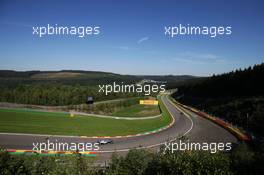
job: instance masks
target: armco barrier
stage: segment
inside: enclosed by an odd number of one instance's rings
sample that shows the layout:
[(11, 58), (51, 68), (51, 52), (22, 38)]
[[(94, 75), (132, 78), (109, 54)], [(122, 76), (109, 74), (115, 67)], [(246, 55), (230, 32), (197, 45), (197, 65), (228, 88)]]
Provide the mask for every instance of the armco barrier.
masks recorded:
[(199, 116), (203, 117), (223, 127), (236, 136), (239, 140), (245, 141), (249, 141), (252, 139), (247, 135), (245, 134), (237, 128), (226, 122), (218, 118), (212, 116), (196, 109), (195, 108), (184, 105), (176, 101), (174, 101), (176, 104), (186, 109), (191, 111)]

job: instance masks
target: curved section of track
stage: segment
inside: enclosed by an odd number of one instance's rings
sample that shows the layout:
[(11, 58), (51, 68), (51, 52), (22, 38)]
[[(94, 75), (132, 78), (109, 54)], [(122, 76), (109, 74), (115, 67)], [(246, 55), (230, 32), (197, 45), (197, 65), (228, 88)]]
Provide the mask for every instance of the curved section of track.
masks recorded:
[[(169, 112), (171, 114), (175, 121), (173, 125), (167, 129), (157, 133), (135, 137), (123, 138), (117, 138), (113, 139), (114, 143), (100, 146), (100, 155), (103, 160), (107, 160), (112, 152), (125, 152), (133, 148), (149, 148), (158, 149), (160, 145), (164, 144), (165, 142), (173, 140), (183, 135), (187, 136), (190, 141), (200, 143), (205, 142), (209, 143), (222, 142), (237, 142), (237, 138), (223, 128), (208, 120), (198, 116), (190, 111), (183, 111), (177, 106), (170, 101), (167, 96), (163, 95), (162, 94), (161, 99)], [(40, 142), (45, 142), (48, 138), (50, 142), (77, 143), (85, 143), (89, 142), (92, 143), (97, 141), (99, 139), (91, 138), (69, 137), (65, 137), (51, 136), (47, 138), (46, 136), (41, 136), (0, 134), (0, 147), (11, 149), (27, 149), (31, 150), (33, 147), (33, 143)]]

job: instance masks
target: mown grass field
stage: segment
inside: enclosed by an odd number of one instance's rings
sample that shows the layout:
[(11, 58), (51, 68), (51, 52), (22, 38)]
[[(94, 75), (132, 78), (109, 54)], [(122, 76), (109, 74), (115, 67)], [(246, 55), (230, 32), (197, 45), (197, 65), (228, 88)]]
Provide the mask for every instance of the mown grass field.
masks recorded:
[(88, 136), (112, 136), (134, 134), (141, 133), (153, 130), (165, 126), (169, 124), (171, 120), (170, 116), (166, 115), (162, 117), (157, 118), (153, 119), (141, 120), (119, 120), (102, 118), (83, 116), (76, 116), (72, 117), (68, 114), (63, 113), (47, 112), (32, 111), (20, 109), (0, 109), (0, 132), (19, 133), (45, 134), (58, 135), (65, 135)]
[(144, 105), (136, 104), (138, 105), (129, 106), (131, 107), (126, 107), (118, 111), (113, 113), (112, 115), (114, 116), (125, 117), (140, 117), (155, 116), (160, 114), (160, 111), (158, 106), (152, 105)]

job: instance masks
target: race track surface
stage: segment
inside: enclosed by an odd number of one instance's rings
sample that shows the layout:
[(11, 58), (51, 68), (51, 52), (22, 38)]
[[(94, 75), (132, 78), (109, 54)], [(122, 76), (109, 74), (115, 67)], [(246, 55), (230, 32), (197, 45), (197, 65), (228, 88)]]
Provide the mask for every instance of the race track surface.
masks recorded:
[[(117, 138), (113, 139), (114, 144), (109, 144), (100, 146), (100, 151), (98, 155), (100, 161), (104, 161), (108, 160), (112, 152), (118, 152), (121, 154), (125, 154), (129, 149), (136, 148), (150, 148), (156, 150), (167, 141), (172, 140), (184, 135), (188, 138), (190, 142), (201, 143), (205, 142), (210, 143), (217, 142), (215, 143), (224, 142), (222, 143), (233, 142), (231, 143), (237, 142), (237, 138), (229, 132), (223, 128), (214, 123), (195, 114), (188, 111), (189, 117), (181, 113), (171, 102), (166, 95), (162, 95), (161, 99), (171, 114), (175, 121), (173, 125), (169, 128), (158, 133), (141, 136), (126, 138)], [(4, 134), (0, 134), (0, 147), (8, 149), (21, 149), (32, 150), (33, 146), (33, 142), (46, 142), (47, 138), (51, 142), (84, 143), (94, 143), (99, 139), (93, 138), (67, 137), (42, 136), (26, 135)]]

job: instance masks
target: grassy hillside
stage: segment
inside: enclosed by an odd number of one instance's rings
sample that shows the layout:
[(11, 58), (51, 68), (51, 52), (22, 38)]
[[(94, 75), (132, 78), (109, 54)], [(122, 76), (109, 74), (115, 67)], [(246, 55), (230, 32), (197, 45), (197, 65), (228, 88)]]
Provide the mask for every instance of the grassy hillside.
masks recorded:
[(31, 110), (17, 109), (0, 109), (0, 132), (22, 133), (41, 134), (73, 135), (82, 136), (112, 136), (123, 135), (136, 134), (154, 130), (163, 127), (167, 125), (171, 122), (171, 117), (164, 112), (163, 116), (158, 118), (142, 120), (121, 120), (102, 118), (92, 117), (77, 115), (70, 117), (70, 115), (65, 113), (55, 112), (44, 112)]
[(155, 116), (160, 114), (160, 111), (158, 106), (152, 105), (143, 105), (137, 104), (135, 105), (131, 105), (133, 106), (126, 107), (111, 114), (114, 116), (127, 117), (140, 117)]

